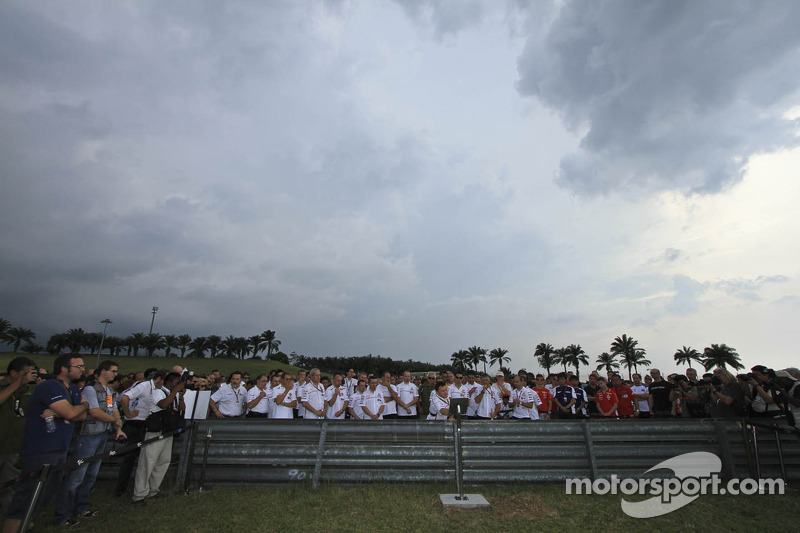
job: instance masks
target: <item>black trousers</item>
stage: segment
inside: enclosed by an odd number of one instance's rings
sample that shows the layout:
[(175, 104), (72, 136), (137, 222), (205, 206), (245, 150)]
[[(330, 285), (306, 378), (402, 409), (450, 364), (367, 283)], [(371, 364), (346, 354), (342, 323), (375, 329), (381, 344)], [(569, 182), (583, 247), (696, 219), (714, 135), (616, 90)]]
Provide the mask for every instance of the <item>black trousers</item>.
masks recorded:
[[(122, 456), (118, 478), (114, 492), (115, 496), (122, 496), (126, 491), (135, 465), (140, 453), (140, 448), (138, 448)], [(126, 420), (123, 425), (122, 430), (126, 434), (128, 443), (131, 444), (141, 441), (145, 435), (146, 425), (145, 421)]]

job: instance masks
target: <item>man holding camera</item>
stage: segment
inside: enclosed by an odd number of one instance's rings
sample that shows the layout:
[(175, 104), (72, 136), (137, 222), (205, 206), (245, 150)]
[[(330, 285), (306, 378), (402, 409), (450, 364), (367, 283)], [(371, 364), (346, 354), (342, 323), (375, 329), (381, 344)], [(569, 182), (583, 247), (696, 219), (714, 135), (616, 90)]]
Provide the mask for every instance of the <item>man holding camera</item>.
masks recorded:
[[(127, 438), (122, 430), (122, 423), (116, 406), (117, 394), (109, 385), (118, 373), (118, 364), (108, 360), (102, 362), (95, 372), (97, 381), (92, 385), (87, 385), (82, 392), (83, 400), (88, 403), (88, 415), (81, 427), (80, 433), (74, 442), (72, 460), (77, 461), (104, 453), (108, 434), (112, 429), (117, 440)], [(98, 512), (89, 510), (90, 492), (94, 484), (101, 465), (100, 460), (84, 463), (76, 469), (69, 471), (61, 488), (56, 503), (55, 513), (57, 524), (76, 517), (86, 518), (96, 516)]]
[[(183, 414), (185, 410), (183, 395), (185, 385), (179, 373), (168, 373), (163, 381), (164, 387), (153, 387), (149, 389), (142, 389), (138, 407), (147, 413), (147, 430), (144, 436), (145, 441), (159, 437), (163, 433), (175, 429), (163, 426), (165, 419), (164, 415), (167, 410), (173, 410)], [(159, 488), (169, 466), (172, 452), (173, 437), (170, 436), (143, 446), (136, 472), (133, 499), (133, 504), (143, 504), (146, 499), (159, 497)]]

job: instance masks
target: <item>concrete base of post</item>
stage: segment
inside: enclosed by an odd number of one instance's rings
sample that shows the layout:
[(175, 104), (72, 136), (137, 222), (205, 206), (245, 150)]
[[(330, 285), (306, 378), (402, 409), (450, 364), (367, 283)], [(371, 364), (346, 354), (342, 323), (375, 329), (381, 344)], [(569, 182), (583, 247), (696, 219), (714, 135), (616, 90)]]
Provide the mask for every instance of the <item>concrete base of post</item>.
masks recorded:
[(441, 494), (440, 497), (443, 507), (448, 508), (470, 509), (489, 508), (490, 506), (489, 502), (480, 494), (464, 494), (461, 500), (458, 494)]

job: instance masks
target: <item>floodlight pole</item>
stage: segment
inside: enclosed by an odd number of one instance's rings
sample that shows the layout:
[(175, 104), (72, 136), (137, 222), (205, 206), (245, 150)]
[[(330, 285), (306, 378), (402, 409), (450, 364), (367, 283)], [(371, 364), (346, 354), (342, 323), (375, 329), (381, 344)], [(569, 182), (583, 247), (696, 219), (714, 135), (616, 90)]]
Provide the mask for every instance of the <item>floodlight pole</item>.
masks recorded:
[(150, 327), (149, 334), (152, 334), (155, 316), (159, 309), (157, 306), (153, 306), (152, 309), (152, 318)]
[(97, 369), (99, 365), (100, 359), (100, 354), (101, 354), (104, 342), (106, 331), (107, 326), (113, 322), (107, 318), (104, 318), (100, 323), (104, 325), (103, 333), (102, 334), (100, 346), (98, 351), (95, 369)]

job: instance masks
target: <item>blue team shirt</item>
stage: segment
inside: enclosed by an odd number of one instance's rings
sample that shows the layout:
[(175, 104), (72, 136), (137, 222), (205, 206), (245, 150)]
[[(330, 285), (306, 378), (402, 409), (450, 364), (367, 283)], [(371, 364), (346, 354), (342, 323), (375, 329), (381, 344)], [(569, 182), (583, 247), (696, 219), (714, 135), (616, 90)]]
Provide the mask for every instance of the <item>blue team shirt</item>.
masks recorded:
[(81, 403), (81, 391), (76, 385), (69, 384), (70, 400), (67, 391), (61, 381), (53, 379), (38, 384), (32, 394), (27, 411), (22, 445), (20, 451), (20, 455), (29, 455), (52, 452), (65, 451), (69, 449), (75, 424), (61, 418), (55, 417), (56, 432), (47, 434), (45, 422), (41, 415), (52, 404), (61, 400), (67, 400), (75, 406)]
[(558, 399), (559, 403), (565, 406), (569, 404), (575, 397), (574, 389), (568, 385), (563, 386), (559, 386), (554, 389), (553, 394), (554, 398)]

